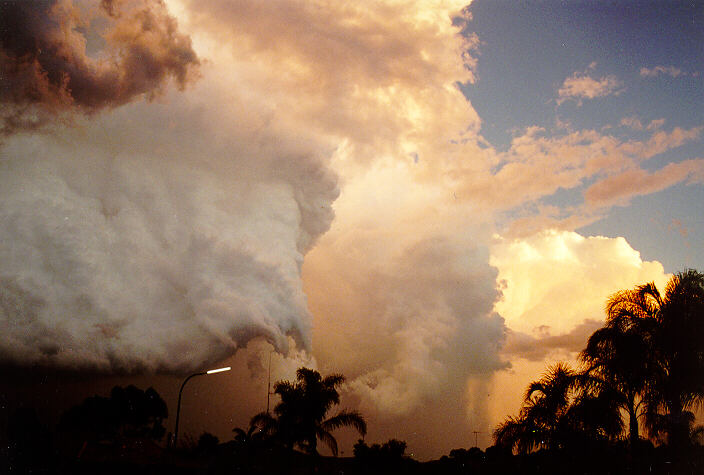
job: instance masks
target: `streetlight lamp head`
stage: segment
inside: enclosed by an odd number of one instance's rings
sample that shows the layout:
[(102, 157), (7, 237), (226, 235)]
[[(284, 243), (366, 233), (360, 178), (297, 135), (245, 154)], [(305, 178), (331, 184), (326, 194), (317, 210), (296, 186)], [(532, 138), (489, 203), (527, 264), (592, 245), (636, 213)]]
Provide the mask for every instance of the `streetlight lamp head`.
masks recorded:
[(224, 368), (220, 368), (207, 371), (206, 374), (210, 374), (222, 372), (231, 370), (231, 367), (222, 367)]
[(178, 437), (178, 433), (180, 413), (181, 399), (183, 390), (187, 382), (192, 378), (197, 376), (223, 372), (231, 370), (231, 367), (222, 367), (224, 368), (213, 369), (205, 372), (201, 372), (192, 374), (186, 378), (183, 382), (179, 391), (179, 395), (178, 399), (177, 408), (175, 428), (174, 432), (173, 445), (175, 448), (177, 445)]

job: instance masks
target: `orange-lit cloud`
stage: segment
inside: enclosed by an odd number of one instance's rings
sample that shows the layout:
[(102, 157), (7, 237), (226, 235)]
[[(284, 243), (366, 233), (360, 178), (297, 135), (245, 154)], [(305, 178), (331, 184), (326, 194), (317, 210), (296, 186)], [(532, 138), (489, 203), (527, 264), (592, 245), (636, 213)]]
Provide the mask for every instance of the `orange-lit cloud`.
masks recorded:
[(595, 64), (592, 64), (585, 72), (576, 72), (570, 77), (565, 80), (559, 89), (557, 103), (558, 105), (568, 100), (576, 100), (581, 106), (581, 100), (586, 99), (593, 99), (613, 95), (618, 95), (623, 89), (623, 83), (614, 76), (610, 75), (595, 79), (588, 75), (589, 71), (594, 70)]
[(685, 74), (682, 70), (673, 66), (663, 66), (659, 65), (652, 68), (642, 67), (640, 70), (640, 75), (644, 77), (656, 77), (661, 74), (665, 74), (675, 78), (681, 75)]
[[(646, 130), (651, 131), (659, 129), (664, 125), (666, 119), (656, 119), (651, 121), (646, 125), (643, 124), (638, 117), (632, 116), (630, 117), (625, 117), (620, 120), (620, 125), (630, 128), (633, 130), (639, 131)], [(698, 134), (697, 128), (690, 130), (690, 133)], [(692, 137), (688, 137), (689, 139), (694, 138)]]
[(620, 125), (628, 127), (634, 130), (638, 130), (639, 131), (644, 129), (643, 125), (640, 120), (636, 117), (631, 116), (633, 117), (626, 117), (621, 119), (620, 124)]
[(422, 162), (436, 155), (428, 147), (434, 148), (469, 131), (478, 132), (479, 120), (474, 110), (468, 106), (455, 83), (473, 80), (474, 58), (465, 53), (477, 44), (476, 38), (463, 39), (451, 20), (467, 2), (459, 1), (423, 2), (373, 2), (351, 5), (333, 1), (305, 2), (279, 0), (270, 2), (220, 1), (206, 2), (185, 2), (196, 42), (213, 51), (216, 43), (221, 50), (216, 59), (232, 63), (232, 73), (241, 87), (245, 87), (276, 109), (275, 114), (295, 123), (305, 122), (307, 128), (343, 141), (357, 162), (387, 155), (410, 157), (415, 153)]
[[(552, 195), (559, 189), (579, 188), (589, 179), (597, 179), (597, 188), (602, 181), (625, 172), (647, 175), (640, 167), (643, 162), (700, 137), (702, 128), (681, 129), (677, 127), (669, 132), (658, 130), (642, 141), (624, 141), (594, 130), (582, 130), (560, 135), (550, 135), (544, 128), (532, 127), (512, 140), (509, 150), (503, 153), (486, 153), (498, 170), (470, 168), (449, 170), (447, 174), (458, 190), (458, 194), (461, 198), (491, 210), (508, 209)], [(696, 165), (691, 163), (676, 168), (683, 170), (687, 167), (692, 173)], [(574, 214), (582, 214), (582, 220), (589, 210), (577, 210)], [(668, 186), (676, 182), (671, 180)]]
[(665, 119), (655, 119), (650, 122), (647, 127), (647, 130), (655, 130), (660, 128), (664, 125), (665, 121)]
[[(4, 2), (0, 8), (0, 74), (4, 83), (0, 94), (3, 111), (0, 115), (0, 133), (7, 135), (18, 129), (38, 127), (47, 121), (51, 115), (72, 108), (86, 113), (127, 103), (142, 94), (151, 99), (163, 91), (167, 79), (173, 78), (181, 89), (192, 76), (200, 62), (191, 46), (190, 38), (179, 31), (177, 23), (161, 2), (145, 0), (133, 1), (102, 1), (100, 6), (75, 4), (70, 0)], [(105, 44), (98, 56), (88, 53), (88, 39), (94, 37)]]
[(644, 195), (660, 191), (680, 182), (693, 183), (702, 183), (704, 179), (704, 159), (694, 159), (667, 165), (661, 169), (651, 173), (642, 169), (631, 169), (617, 175), (611, 176), (590, 186), (584, 193), (586, 204), (593, 207), (609, 207), (615, 205), (626, 205), (633, 196)]
[[(494, 308), (504, 319), (508, 328), (507, 342), (502, 351), (512, 364), (511, 369), (496, 374), (492, 392), (495, 396), (490, 405), (492, 417), (496, 424), (511, 413), (515, 414), (521, 404), (522, 392), (530, 381), (538, 378), (548, 365), (562, 360), (576, 365), (576, 354), (583, 349), (590, 334), (604, 323), (604, 304), (608, 297), (617, 290), (652, 281), (661, 289), (668, 277), (660, 263), (643, 261), (640, 255), (623, 238), (585, 237), (571, 231), (544, 231), (524, 238), (509, 239), (498, 238), (491, 248), (491, 262), (498, 270), (498, 280), (501, 284), (502, 296)], [(518, 390), (508, 393), (500, 389), (508, 385)]]
[(579, 324), (591, 319), (602, 319), (603, 304), (614, 289), (626, 288), (636, 283), (655, 279), (660, 284), (664, 275), (661, 264), (654, 262), (643, 262), (639, 254), (622, 238), (585, 237), (573, 232), (545, 231), (523, 239), (498, 240), (491, 248), (491, 263), (499, 269), (498, 282), (506, 282), (502, 289), (502, 298), (496, 305), (497, 312), (505, 318), (508, 327), (516, 331), (531, 334), (548, 324), (552, 335), (567, 333)]

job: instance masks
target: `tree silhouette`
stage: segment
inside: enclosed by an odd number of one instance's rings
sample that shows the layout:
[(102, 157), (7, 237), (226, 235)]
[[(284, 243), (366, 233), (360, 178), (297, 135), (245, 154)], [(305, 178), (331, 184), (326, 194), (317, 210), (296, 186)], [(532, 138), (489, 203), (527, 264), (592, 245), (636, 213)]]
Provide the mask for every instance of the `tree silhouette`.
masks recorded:
[(606, 307), (606, 324), (590, 336), (586, 347), (580, 354), (580, 360), (587, 366), (586, 371), (591, 377), (592, 389), (598, 393), (610, 394), (618, 406), (626, 411), (629, 417), (629, 440), (632, 448), (639, 438), (638, 420), (645, 412), (642, 396), (654, 373), (658, 371), (658, 363), (654, 356), (654, 337), (657, 327), (657, 315), (661, 300), (654, 285), (650, 283), (628, 290), (617, 292), (608, 299)]
[(206, 431), (201, 434), (198, 440), (196, 449), (201, 452), (212, 452), (219, 444), (219, 438), (216, 436)]
[(79, 405), (73, 407), (62, 415), (59, 428), (64, 431), (80, 435), (83, 439), (98, 440), (115, 440), (122, 437), (142, 437), (160, 440), (166, 431), (162, 423), (168, 414), (166, 403), (153, 388), (149, 388), (145, 391), (131, 385), (125, 388), (115, 386), (112, 390), (109, 398), (95, 396), (87, 398)]
[(688, 444), (694, 416), (691, 410), (704, 399), (704, 342), (701, 337), (704, 332), (704, 275), (694, 270), (686, 270), (673, 276), (668, 282), (663, 296), (652, 282), (617, 292), (608, 299), (606, 309), (607, 317), (605, 326), (594, 333), (580, 356), (588, 371), (602, 386), (613, 390), (618, 403), (629, 415), (629, 438), (632, 446), (639, 437), (638, 419), (645, 415), (645, 426), (652, 437), (666, 440), (669, 445), (680, 447)]
[(318, 371), (302, 367), (297, 370), (295, 381), (278, 381), (274, 387), (274, 392), (280, 396), (281, 400), (274, 408), (275, 417), (267, 413), (261, 413), (253, 417), (251, 425), (258, 427), (264, 434), (270, 434), (288, 448), (296, 446), (309, 453), (317, 454), (317, 444), (318, 438), (327, 445), (336, 457), (338, 451), (337, 442), (331, 432), (338, 428), (348, 426), (354, 427), (361, 435), (366, 435), (366, 424), (364, 419), (357, 411), (343, 410), (334, 416), (326, 418), (328, 412), (335, 405), (339, 404), (339, 394), (336, 388), (344, 382), (344, 375), (334, 374), (322, 378)]
[(612, 440), (623, 432), (622, 412), (628, 413), (628, 434), (631, 448), (639, 442), (639, 419), (643, 420), (650, 437), (666, 442), (675, 464), (683, 464), (693, 452), (684, 450), (701, 440), (704, 427), (694, 427), (694, 410), (704, 404), (704, 282), (704, 274), (690, 269), (671, 276), (662, 295), (652, 282), (616, 292), (606, 301), (606, 325), (592, 334), (579, 357), (586, 369), (580, 374), (561, 364), (551, 367), (543, 377), (529, 386), (519, 416), (508, 418), (495, 429), (494, 438), (498, 447), (527, 453), (539, 448), (555, 449), (596, 440)]
[(254, 416), (251, 420), (247, 430), (237, 427), (232, 430), (235, 434), (233, 440), (237, 446), (245, 450), (250, 450), (263, 446), (272, 439), (275, 429), (275, 420), (270, 417), (265, 417), (268, 413), (262, 413)]
[(7, 428), (7, 444), (4, 448), (10, 464), (11, 472), (22, 473), (46, 473), (46, 467), (49, 463), (51, 458), (51, 436), (46, 426), (41, 423), (34, 408), (21, 407), (16, 409), (9, 417)]
[(657, 315), (657, 329), (654, 335), (654, 352), (658, 362), (658, 370), (653, 372), (653, 377), (644, 397), (646, 401), (646, 424), (652, 434), (658, 437), (664, 435), (669, 445), (679, 449), (689, 444), (692, 425), (694, 421), (692, 410), (704, 401), (704, 309), (704, 275), (692, 269), (675, 274), (667, 283), (664, 295), (660, 300)]
[(550, 367), (540, 380), (535, 381), (530, 384), (526, 392), (523, 406), (517, 418), (510, 417), (495, 430), (494, 437), (497, 444), (515, 449), (520, 453), (526, 453), (543, 446), (550, 448), (558, 447), (562, 441), (567, 420), (566, 416), (570, 405), (571, 394), (577, 386), (576, 373), (565, 364), (559, 363)]
[(405, 456), (407, 445), (405, 441), (394, 439), (390, 439), (386, 442), (382, 444), (375, 443), (369, 446), (360, 438), (353, 448), (354, 457), (356, 461), (364, 471), (370, 471), (373, 473), (407, 473), (402, 470), (403, 464), (407, 464), (411, 459)]
[(588, 439), (612, 438), (622, 430), (618, 407), (614, 405), (611, 395), (606, 393), (596, 394), (589, 391), (593, 386), (588, 375), (577, 373), (564, 363), (559, 363), (550, 367), (540, 380), (532, 382), (527, 389), (523, 406), (518, 417), (510, 417), (497, 427), (494, 433), (495, 444), (526, 454), (537, 448), (557, 449), (580, 443)]

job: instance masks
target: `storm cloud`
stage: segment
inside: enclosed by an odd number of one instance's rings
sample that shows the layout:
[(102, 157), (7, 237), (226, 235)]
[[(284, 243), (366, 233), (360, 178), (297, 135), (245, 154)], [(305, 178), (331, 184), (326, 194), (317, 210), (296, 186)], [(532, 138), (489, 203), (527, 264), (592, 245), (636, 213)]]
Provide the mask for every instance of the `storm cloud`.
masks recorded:
[[(241, 120), (215, 107), (203, 94), (186, 101), (176, 93), (172, 104), (156, 107), (142, 102), (57, 133), (29, 136), (22, 134), (10, 137), (3, 146), (0, 167), (0, 263), (0, 354), (5, 362), (104, 371), (186, 371), (226, 358), (255, 337), (263, 337), (285, 354), (291, 336), (299, 348), (309, 349), (311, 320), (301, 286), (300, 271), (304, 255), (334, 218), (330, 205), (338, 194), (335, 176), (322, 164), (318, 151), (271, 127), (233, 131), (228, 128)], [(212, 91), (214, 84), (202, 85)]]
[(0, 75), (2, 79), (0, 98), (2, 109), (0, 133), (7, 135), (16, 130), (39, 127), (57, 114), (72, 109), (87, 113), (124, 104), (142, 95), (152, 99), (161, 93), (170, 77), (182, 89), (193, 76), (200, 61), (191, 46), (191, 39), (179, 31), (175, 18), (169, 14), (163, 2), (148, 0), (104, 0), (100, 4), (62, 0), (11, 0), (0, 4)]

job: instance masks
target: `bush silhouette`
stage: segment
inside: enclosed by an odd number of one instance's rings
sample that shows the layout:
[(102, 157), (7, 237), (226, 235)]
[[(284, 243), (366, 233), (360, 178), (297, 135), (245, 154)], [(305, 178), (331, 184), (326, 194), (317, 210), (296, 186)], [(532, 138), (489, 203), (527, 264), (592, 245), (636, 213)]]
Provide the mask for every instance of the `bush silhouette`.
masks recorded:
[(70, 409), (62, 415), (59, 425), (59, 430), (77, 435), (86, 440), (114, 440), (124, 437), (142, 437), (160, 441), (166, 431), (162, 423), (168, 415), (167, 405), (153, 388), (149, 388), (145, 391), (131, 385), (125, 388), (116, 386), (112, 389), (110, 397), (93, 396), (85, 399), (82, 403)]

